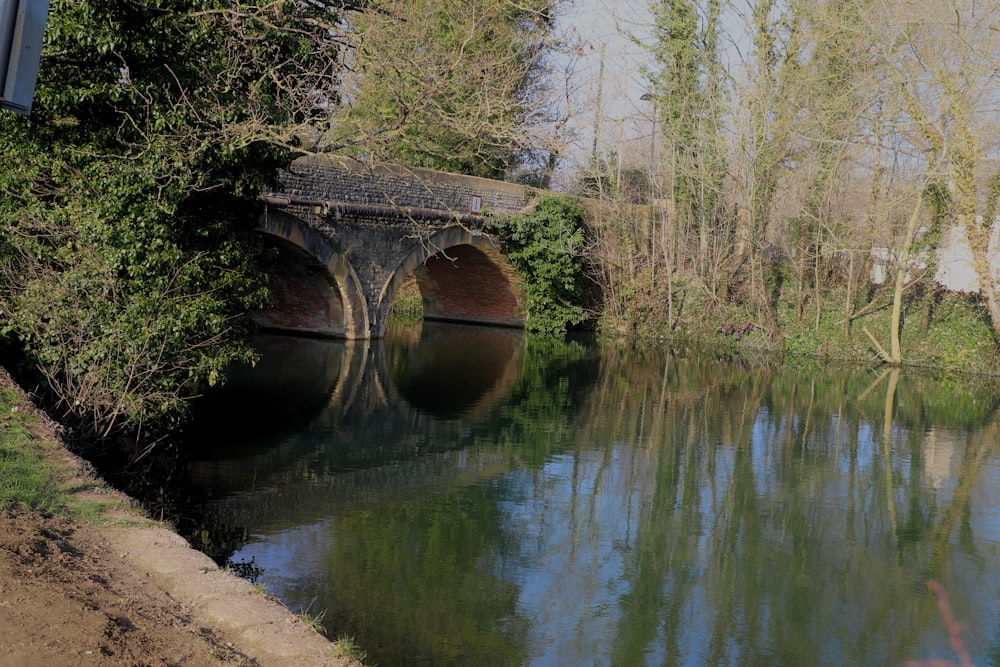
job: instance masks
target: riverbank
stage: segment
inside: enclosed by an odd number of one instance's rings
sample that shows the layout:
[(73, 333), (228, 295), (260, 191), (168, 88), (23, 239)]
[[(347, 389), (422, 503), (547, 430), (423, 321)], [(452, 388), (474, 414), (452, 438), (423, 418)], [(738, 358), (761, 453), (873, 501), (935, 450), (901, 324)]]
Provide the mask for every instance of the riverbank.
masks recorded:
[(0, 367), (0, 428), (0, 464), (23, 458), (46, 473), (37, 488), (5, 470), (0, 483), (0, 664), (24, 667), (48, 667), (52, 665), (126, 665), (333, 666), (356, 667), (360, 665), (280, 603), (246, 581), (224, 571), (165, 526), (146, 518), (132, 500), (104, 484), (84, 461), (70, 453), (59, 440), (58, 426), (39, 413)]
[[(675, 347), (698, 350), (713, 356), (735, 356), (775, 363), (830, 363), (869, 367), (883, 364), (875, 345), (889, 348), (892, 294), (885, 286), (849, 300), (844, 290), (830, 290), (797, 303), (793, 293), (783, 293), (776, 303), (773, 322), (745, 302), (717, 303), (696, 287), (686, 286), (670, 322), (663, 307), (640, 313), (629, 313), (632, 319), (604, 318), (599, 329), (603, 340), (626, 341), (637, 347)], [(900, 332), (902, 366), (938, 373), (1000, 376), (1000, 350), (985, 307), (976, 296), (914, 287), (904, 294)]]

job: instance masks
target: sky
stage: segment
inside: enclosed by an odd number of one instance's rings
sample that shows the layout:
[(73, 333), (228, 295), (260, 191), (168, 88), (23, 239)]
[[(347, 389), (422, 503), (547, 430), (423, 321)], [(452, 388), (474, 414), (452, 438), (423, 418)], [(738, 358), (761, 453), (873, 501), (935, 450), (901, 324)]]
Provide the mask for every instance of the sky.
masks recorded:
[[(653, 109), (651, 103), (639, 99), (647, 91), (641, 66), (649, 60), (642, 48), (630, 41), (628, 33), (648, 41), (650, 20), (647, 0), (575, 0), (566, 9), (560, 25), (580, 46), (579, 57), (573, 64), (568, 125), (575, 137), (567, 154), (568, 168), (583, 166), (593, 151), (595, 127), (599, 128), (597, 150), (599, 154), (622, 150), (642, 152), (649, 145), (653, 127)], [(604, 75), (600, 76), (602, 58), (604, 65)], [(600, 89), (600, 105), (596, 104)]]
[[(573, 89), (569, 127), (574, 131), (575, 139), (565, 154), (567, 171), (586, 166), (593, 151), (595, 119), (600, 116), (597, 152), (603, 156), (614, 150), (633, 166), (645, 166), (651, 161), (654, 111), (652, 103), (639, 99), (649, 89), (642, 67), (651, 63), (651, 56), (640, 44), (652, 44), (650, 0), (568, 0), (560, 26), (581, 43), (583, 53), (574, 64)], [(721, 44), (724, 67), (732, 71), (739, 67), (742, 56), (750, 47), (738, 36), (746, 34), (746, 6), (731, 3), (721, 18), (724, 34), (737, 37), (739, 43)], [(596, 104), (603, 53), (604, 71), (600, 109)]]

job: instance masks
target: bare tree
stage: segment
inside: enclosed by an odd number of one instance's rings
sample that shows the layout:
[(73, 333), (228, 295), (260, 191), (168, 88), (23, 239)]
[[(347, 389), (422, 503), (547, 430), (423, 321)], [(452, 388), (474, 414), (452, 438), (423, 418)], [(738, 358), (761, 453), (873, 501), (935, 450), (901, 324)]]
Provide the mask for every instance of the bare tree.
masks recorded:
[(1000, 330), (1000, 290), (989, 259), (991, 229), (993, 225), (990, 202), (994, 199), (989, 190), (997, 173), (994, 163), (1000, 146), (997, 107), (1000, 102), (1000, 72), (995, 65), (1000, 58), (1000, 6), (968, 0), (936, 0), (918, 7), (881, 0), (872, 4), (865, 27), (880, 38), (872, 43), (882, 45), (882, 93), (894, 110), (891, 131), (898, 134), (909, 161), (919, 176), (914, 188), (922, 191), (939, 182), (945, 205), (965, 231), (971, 251), (973, 265), (996, 332)]
[(337, 106), (332, 111), (329, 131), (324, 138), (334, 147), (365, 157), (497, 178), (510, 174), (523, 164), (550, 170), (560, 147), (549, 140), (560, 110), (543, 83), (556, 44), (551, 34), (559, 0), (444, 0), (387, 0), (348, 15), (339, 31), (345, 36), (342, 58), (346, 66)]

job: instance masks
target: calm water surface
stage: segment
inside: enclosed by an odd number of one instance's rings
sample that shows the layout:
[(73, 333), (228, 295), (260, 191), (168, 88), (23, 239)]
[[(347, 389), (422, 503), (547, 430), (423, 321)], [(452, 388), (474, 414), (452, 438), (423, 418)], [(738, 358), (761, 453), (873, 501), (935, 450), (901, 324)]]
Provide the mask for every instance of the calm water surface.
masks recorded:
[(196, 454), (187, 480), (205, 499), (198, 508), (209, 538), (229, 546), (230, 562), (262, 568), (258, 581), (293, 609), (321, 615), (333, 636), (350, 635), (378, 665), (893, 665), (908, 659), (941, 658), (957, 662), (926, 581), (943, 583), (976, 665), (1000, 665), (1000, 476), (998, 396), (983, 385), (876, 371), (844, 372), (758, 368), (696, 357), (603, 350), (580, 343), (527, 343), (516, 331), (429, 325), (371, 344), (273, 337), (260, 340), (264, 359), (206, 405), (190, 443)]

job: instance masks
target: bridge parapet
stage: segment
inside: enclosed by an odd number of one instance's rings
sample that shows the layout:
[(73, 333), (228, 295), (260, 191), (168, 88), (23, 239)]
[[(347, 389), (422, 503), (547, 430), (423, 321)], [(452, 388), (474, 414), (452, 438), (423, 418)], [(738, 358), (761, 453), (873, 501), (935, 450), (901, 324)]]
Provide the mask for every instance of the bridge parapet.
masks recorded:
[(473, 196), (480, 197), (482, 210), (502, 213), (514, 213), (522, 210), (527, 203), (529, 187), (481, 178), (389, 164), (369, 164), (346, 157), (334, 156), (307, 156), (295, 160), (287, 171), (281, 173), (281, 195), (319, 202), (344, 203), (446, 211), (459, 215), (468, 214), (473, 211)]

